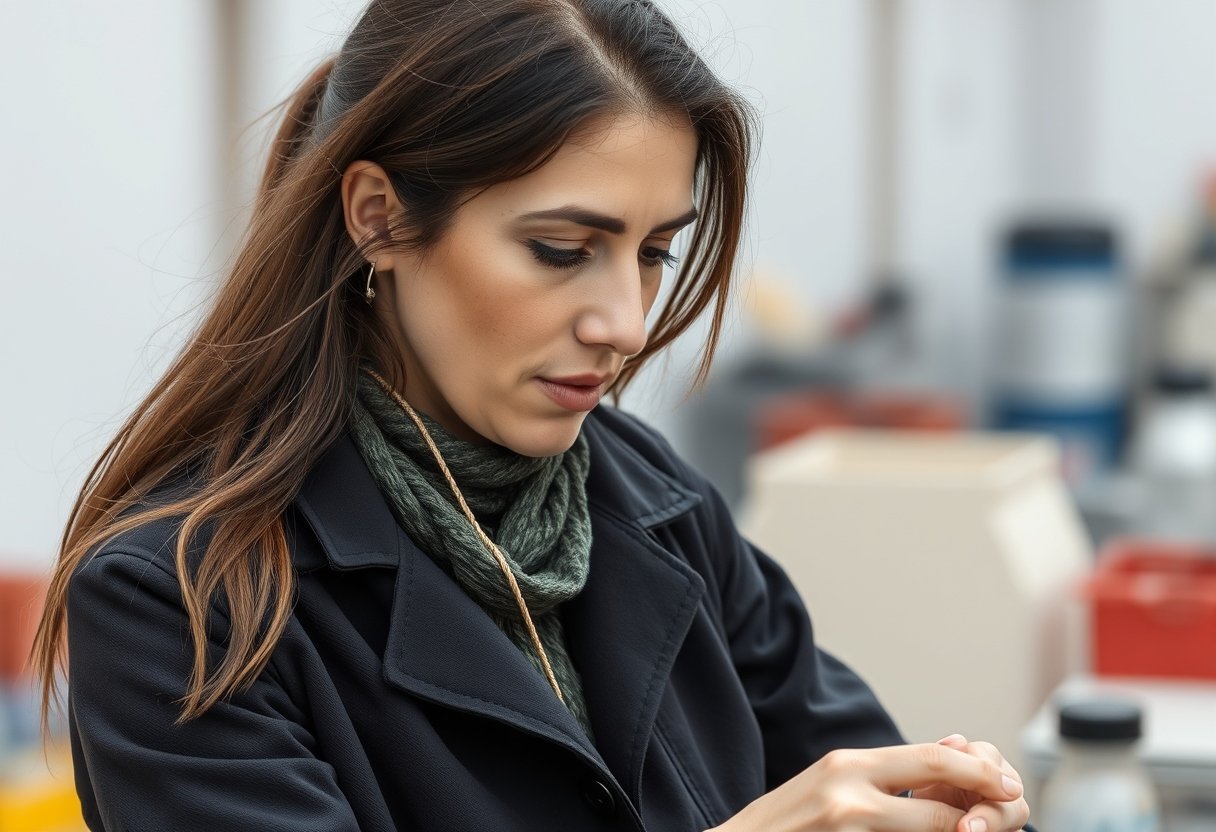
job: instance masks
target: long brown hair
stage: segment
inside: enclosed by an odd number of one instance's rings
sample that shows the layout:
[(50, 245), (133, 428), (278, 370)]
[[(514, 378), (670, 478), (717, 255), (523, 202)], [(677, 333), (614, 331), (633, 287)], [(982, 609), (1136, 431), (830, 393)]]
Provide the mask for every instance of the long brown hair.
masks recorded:
[[(371, 357), (404, 372), (362, 294), (366, 264), (387, 247), (424, 250), (438, 241), (460, 205), (482, 189), (539, 168), (590, 118), (612, 112), (673, 113), (688, 117), (699, 137), (696, 195), (700, 215), (669, 298), (654, 321), (646, 349), (627, 363), (612, 392), (619, 393), (649, 358), (664, 349), (712, 305), (712, 323), (694, 385), (704, 380), (718, 340), (740, 237), (755, 121), (749, 106), (719, 81), (651, 0), (376, 0), (369, 5), (336, 57), (319, 66), (289, 99), (260, 184), (251, 220), (230, 272), (192, 338), (94, 464), (69, 515), (31, 658), (42, 679), (43, 727), (52, 701), (58, 701), (56, 672), (66, 659), (67, 596), (71, 576), (91, 552), (138, 525), (167, 516), (183, 517), (175, 551), (177, 575), (193, 641), (193, 668), (178, 721), (189, 720), (256, 679), (290, 618), (294, 591), (293, 568), (281, 516), (319, 455), (337, 438), (348, 416), (358, 362)], [(347, 164), (365, 158), (386, 169), (405, 211), (384, 232), (354, 245), (346, 231), (338, 183)], [(207, 667), (207, 611), (221, 597), (230, 611), (230, 636), (221, 662)], [(154, 500), (153, 487), (187, 474), (200, 484), (183, 498)], [(205, 550), (186, 555), (205, 523), (208, 534)]]

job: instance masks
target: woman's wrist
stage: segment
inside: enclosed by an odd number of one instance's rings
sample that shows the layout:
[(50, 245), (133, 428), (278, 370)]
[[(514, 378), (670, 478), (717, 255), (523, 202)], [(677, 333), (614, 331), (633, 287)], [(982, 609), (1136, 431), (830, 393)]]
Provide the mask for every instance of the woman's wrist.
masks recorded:
[(706, 832), (752, 832), (752, 830), (759, 828), (763, 828), (763, 826), (757, 826), (747, 820), (748, 810), (748, 806), (730, 817), (718, 825), (704, 831)]

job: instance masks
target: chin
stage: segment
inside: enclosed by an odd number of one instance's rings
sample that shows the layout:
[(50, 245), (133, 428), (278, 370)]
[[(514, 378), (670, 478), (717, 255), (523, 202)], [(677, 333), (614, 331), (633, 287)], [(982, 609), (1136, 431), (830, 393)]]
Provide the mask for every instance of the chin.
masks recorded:
[(522, 455), (532, 457), (545, 457), (558, 455), (569, 449), (577, 439), (586, 413), (582, 413), (556, 420), (546, 419), (532, 419), (513, 425), (507, 430), (501, 433), (498, 443)]

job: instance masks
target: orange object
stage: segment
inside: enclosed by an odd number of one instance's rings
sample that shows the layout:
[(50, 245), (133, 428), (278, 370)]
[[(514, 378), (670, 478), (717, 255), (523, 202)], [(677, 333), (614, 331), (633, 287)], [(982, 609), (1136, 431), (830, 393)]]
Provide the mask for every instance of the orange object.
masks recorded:
[(1123, 539), (1108, 544), (1100, 554), (1095, 571), (1084, 588), (1090, 604), (1092, 661), (1095, 674), (1216, 679), (1216, 566), (1216, 549), (1147, 540)]
[(758, 450), (764, 450), (810, 432), (827, 428), (854, 427), (930, 431), (956, 431), (964, 428), (965, 418), (962, 406), (956, 400), (936, 395), (893, 393), (805, 392), (775, 397), (759, 406), (755, 420)]
[(827, 428), (849, 426), (854, 423), (842, 398), (828, 395), (807, 394), (796, 396), (783, 396), (766, 402), (759, 407), (755, 417), (755, 426), (758, 450), (765, 450), (810, 432)]
[(66, 747), (52, 747), (44, 759), (40, 745), (6, 761), (6, 766), (0, 774), (0, 832), (88, 832), (82, 817), (80, 802), (75, 791), (70, 755)]
[(0, 681), (14, 681), (26, 674), (26, 663), (45, 598), (46, 580), (39, 576), (23, 574), (0, 574)]

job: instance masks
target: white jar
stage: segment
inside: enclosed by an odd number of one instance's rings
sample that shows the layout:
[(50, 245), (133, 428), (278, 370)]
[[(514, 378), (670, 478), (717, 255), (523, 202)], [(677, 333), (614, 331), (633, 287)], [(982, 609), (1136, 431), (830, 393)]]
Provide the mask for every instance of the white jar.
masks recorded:
[(1210, 371), (1178, 366), (1159, 367), (1155, 380), (1153, 396), (1148, 402), (1131, 448), (1130, 459), (1133, 469), (1142, 476), (1164, 480), (1174, 479), (1195, 482), (1216, 479), (1216, 398)]
[(1040, 832), (1161, 832), (1159, 803), (1155, 789), (1138, 758), (1137, 748), (1141, 733), (1141, 710), (1135, 703), (1117, 699), (1087, 699), (1062, 705), (1059, 716), (1061, 761), (1045, 786), (1037, 815)]

